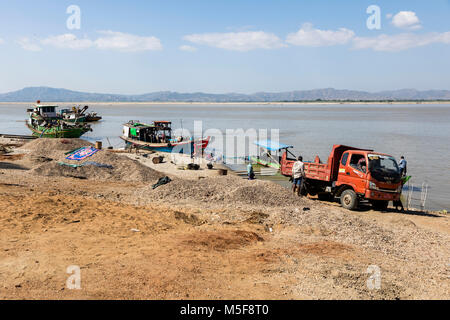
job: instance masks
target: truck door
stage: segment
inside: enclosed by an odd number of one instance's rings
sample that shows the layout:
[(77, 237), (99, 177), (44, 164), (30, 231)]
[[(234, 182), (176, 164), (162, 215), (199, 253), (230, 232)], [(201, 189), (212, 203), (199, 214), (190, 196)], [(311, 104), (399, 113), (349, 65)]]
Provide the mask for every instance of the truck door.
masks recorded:
[(366, 157), (364, 153), (354, 152), (346, 152), (342, 157), (341, 163), (340, 163), (338, 179), (340, 185), (345, 184), (352, 186), (357, 193), (364, 193), (365, 189), (366, 182), (367, 168), (367, 162)]

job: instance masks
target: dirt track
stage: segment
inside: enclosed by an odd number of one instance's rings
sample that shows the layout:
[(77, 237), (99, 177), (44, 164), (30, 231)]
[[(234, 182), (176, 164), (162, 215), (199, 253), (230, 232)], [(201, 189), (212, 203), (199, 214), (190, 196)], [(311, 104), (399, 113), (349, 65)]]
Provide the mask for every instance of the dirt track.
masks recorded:
[[(124, 181), (48, 176), (37, 174), (32, 169), (43, 164), (31, 161), (28, 157), (0, 161), (0, 223), (2, 230), (0, 237), (0, 297), (8, 299), (26, 298), (37, 299), (326, 299), (450, 299), (450, 230), (449, 217), (437, 214), (401, 214), (394, 212), (383, 213), (367, 210), (352, 212), (341, 209), (335, 204), (291, 197), (288, 191), (269, 185), (274, 196), (269, 206), (258, 197), (268, 182), (251, 182), (233, 177), (219, 179), (226, 188), (216, 188), (213, 177), (187, 183), (181, 179), (153, 190), (148, 186), (157, 181)], [(71, 265), (81, 266), (81, 290), (71, 290), (66, 287), (66, 268)], [(370, 275), (366, 271), (371, 264), (381, 268), (381, 289), (370, 290), (366, 283)], [(189, 192), (196, 189), (195, 196)], [(256, 195), (251, 190), (260, 190)]]

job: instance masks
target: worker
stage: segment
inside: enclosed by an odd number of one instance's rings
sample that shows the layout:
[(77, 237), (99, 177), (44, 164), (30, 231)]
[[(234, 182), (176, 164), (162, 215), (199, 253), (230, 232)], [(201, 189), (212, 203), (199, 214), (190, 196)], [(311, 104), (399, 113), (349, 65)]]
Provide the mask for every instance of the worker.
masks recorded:
[(252, 164), (250, 161), (247, 166), (248, 181), (249, 180), (254, 180), (255, 178), (255, 176)]
[(393, 205), (397, 211), (405, 212), (403, 211), (405, 211), (401, 200), (399, 197), (399, 200), (393, 201)]
[[(393, 201), (393, 205), (397, 211), (405, 212), (401, 199), (401, 194), (403, 190), (403, 187), (406, 183), (411, 177), (407, 177), (405, 176), (401, 178), (401, 189), (400, 193), (399, 200)], [(400, 207), (400, 211), (399, 209)]]
[(293, 185), (292, 188), (293, 192), (299, 196), (301, 196), (302, 189), (303, 185), (303, 179), (305, 175), (304, 169), (304, 165), (302, 156), (299, 156), (297, 161), (294, 164), (292, 170)]
[(365, 173), (366, 173), (366, 161), (364, 157), (360, 159), (357, 164), (357, 168), (361, 171)]
[(401, 156), (401, 159), (398, 164), (400, 171), (400, 173), (402, 177), (406, 176), (407, 170), (407, 161), (406, 161), (404, 156)]

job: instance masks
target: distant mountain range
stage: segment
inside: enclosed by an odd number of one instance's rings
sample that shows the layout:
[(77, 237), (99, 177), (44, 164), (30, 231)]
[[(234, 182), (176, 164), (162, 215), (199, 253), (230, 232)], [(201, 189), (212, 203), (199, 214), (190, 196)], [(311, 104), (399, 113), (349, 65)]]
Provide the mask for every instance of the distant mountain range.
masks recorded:
[(264, 92), (249, 94), (228, 93), (224, 94), (212, 94), (199, 92), (193, 93), (181, 93), (168, 91), (156, 92), (138, 95), (125, 95), (92, 93), (80, 92), (63, 89), (44, 87), (29, 87), (17, 91), (0, 94), (0, 102), (35, 102), (36, 100), (58, 102), (283, 102), (306, 101), (372, 101), (387, 100), (391, 101), (406, 100), (450, 100), (450, 90), (436, 90), (420, 91), (413, 89), (391, 90), (393, 91), (370, 92), (350, 90), (339, 90), (331, 88), (310, 90), (302, 90), (276, 93)]

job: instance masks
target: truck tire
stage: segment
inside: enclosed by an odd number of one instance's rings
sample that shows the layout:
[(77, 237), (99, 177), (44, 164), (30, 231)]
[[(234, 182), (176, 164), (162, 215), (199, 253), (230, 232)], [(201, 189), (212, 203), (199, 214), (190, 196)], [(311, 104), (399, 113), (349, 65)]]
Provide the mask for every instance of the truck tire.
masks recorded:
[(374, 210), (382, 211), (386, 211), (386, 210), (388, 206), (389, 202), (387, 201), (378, 200), (378, 201), (375, 200), (371, 202), (372, 206)]
[(348, 189), (343, 191), (340, 198), (340, 202), (342, 206), (343, 207), (349, 210), (355, 210), (358, 206), (358, 199), (356, 194), (352, 189)]

